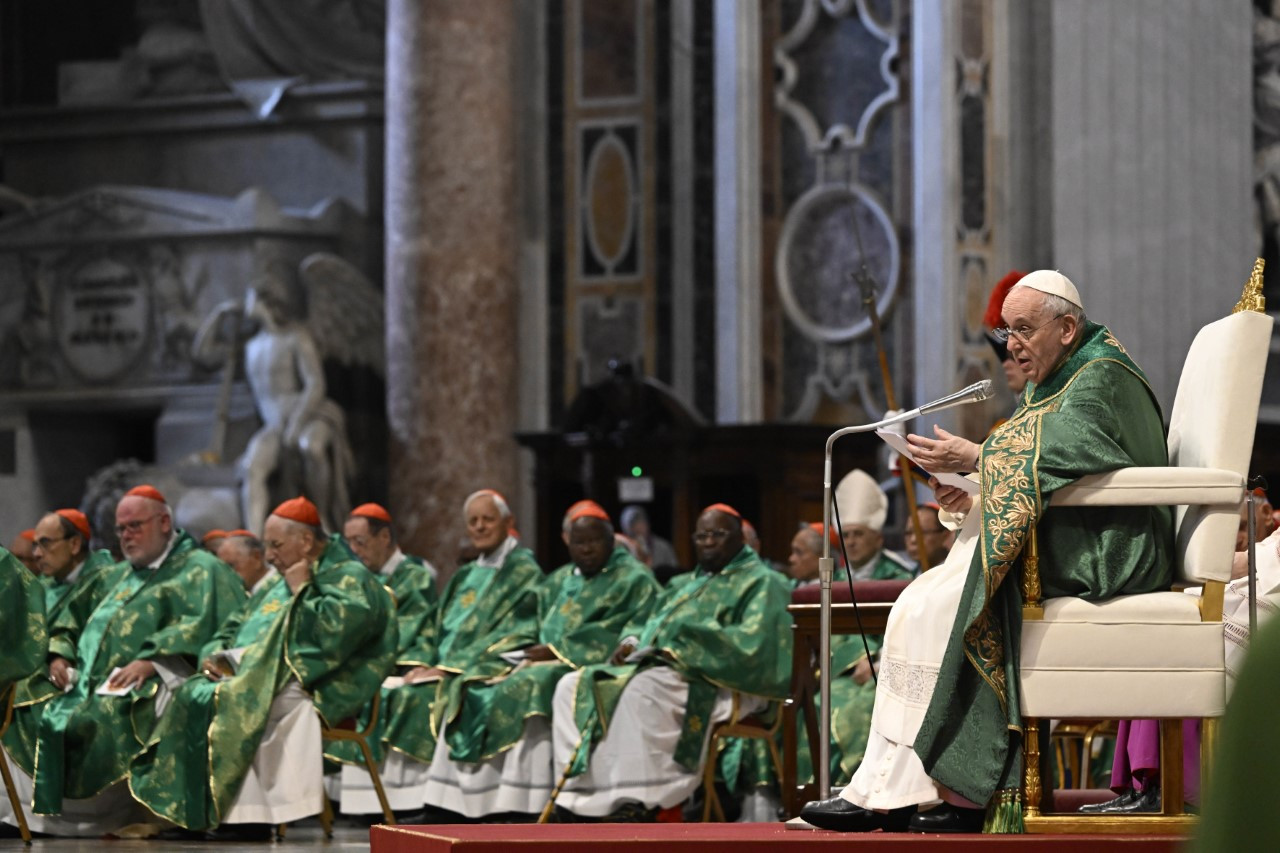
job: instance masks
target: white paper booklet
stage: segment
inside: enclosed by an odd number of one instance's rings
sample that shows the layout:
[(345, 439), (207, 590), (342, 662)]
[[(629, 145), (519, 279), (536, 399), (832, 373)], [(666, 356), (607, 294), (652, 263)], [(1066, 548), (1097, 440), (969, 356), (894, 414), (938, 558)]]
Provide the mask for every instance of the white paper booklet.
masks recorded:
[(121, 671), (121, 667), (115, 667), (111, 672), (108, 677), (95, 691), (96, 695), (115, 696), (122, 696), (126, 695), (132, 691), (132, 686), (117, 688), (112, 688), (108, 687), (111, 678)]
[[(896, 452), (927, 471), (927, 469), (917, 461), (911, 451), (911, 447), (904, 437), (898, 433), (884, 428), (876, 430), (877, 435)], [(962, 475), (954, 473), (940, 473), (928, 472), (942, 484), (959, 488), (971, 495), (977, 495), (980, 491), (978, 483)]]

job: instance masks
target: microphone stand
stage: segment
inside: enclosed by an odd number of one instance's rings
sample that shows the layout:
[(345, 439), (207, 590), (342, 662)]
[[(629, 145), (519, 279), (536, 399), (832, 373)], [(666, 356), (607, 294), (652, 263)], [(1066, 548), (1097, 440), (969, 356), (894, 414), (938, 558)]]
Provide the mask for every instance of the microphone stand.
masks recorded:
[(832, 458), (834, 442), (842, 436), (873, 431), (953, 406), (985, 399), (991, 395), (991, 380), (984, 380), (967, 388), (929, 404), (906, 411), (874, 423), (847, 427), (837, 430), (828, 437), (825, 447), (823, 483), (823, 550), (819, 562), (820, 598), (820, 691), (818, 785), (819, 800), (830, 797), (830, 722), (831, 718), (830, 695), (831, 675), (830, 671), (831, 651), (831, 590), (834, 568), (830, 539), (832, 514)]

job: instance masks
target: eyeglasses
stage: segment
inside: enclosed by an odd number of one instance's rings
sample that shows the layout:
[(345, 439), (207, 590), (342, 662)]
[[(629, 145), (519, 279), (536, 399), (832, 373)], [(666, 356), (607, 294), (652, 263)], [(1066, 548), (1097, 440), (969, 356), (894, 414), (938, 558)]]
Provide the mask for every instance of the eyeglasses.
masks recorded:
[(122, 536), (126, 533), (136, 534), (141, 530), (144, 525), (164, 514), (158, 513), (144, 519), (131, 521), (116, 525), (115, 530), (118, 537)]
[(992, 330), (992, 336), (1002, 343), (1007, 343), (1011, 338), (1015, 338), (1025, 344), (1029, 342), (1036, 332), (1065, 315), (1059, 314), (1039, 326), (1031, 328), (1024, 325), (1014, 329), (1003, 327)]
[(42, 550), (46, 551), (50, 550), (51, 546), (58, 542), (65, 541), (70, 537), (63, 536), (55, 538), (47, 537), (40, 537), (34, 540), (34, 544)]
[(716, 529), (708, 531), (704, 531), (693, 534), (692, 539), (695, 544), (710, 543), (725, 540), (729, 535), (729, 531), (725, 529)]

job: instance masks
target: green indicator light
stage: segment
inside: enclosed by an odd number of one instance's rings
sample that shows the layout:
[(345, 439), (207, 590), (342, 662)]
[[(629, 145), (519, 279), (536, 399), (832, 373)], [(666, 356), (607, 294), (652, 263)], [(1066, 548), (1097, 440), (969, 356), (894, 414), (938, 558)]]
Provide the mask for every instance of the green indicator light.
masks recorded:
[(642, 476), (643, 472), (641, 466), (633, 466), (631, 469), (631, 473), (633, 477), (638, 477)]

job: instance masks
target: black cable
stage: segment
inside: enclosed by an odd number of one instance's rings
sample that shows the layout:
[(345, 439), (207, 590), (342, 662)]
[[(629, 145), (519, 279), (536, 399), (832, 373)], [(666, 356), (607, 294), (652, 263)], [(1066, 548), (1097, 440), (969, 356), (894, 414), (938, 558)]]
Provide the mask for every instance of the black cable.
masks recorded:
[[(846, 578), (858, 628), (871, 673), (873, 681), (878, 687), (878, 680), (875, 663), (872, 657), (861, 620), (854, 588), (851, 569), (842, 533), (842, 528), (838, 511), (838, 503), (833, 491), (831, 498), (833, 515), (842, 557), (846, 568)], [(830, 666), (830, 661), (823, 661), (823, 667)]]

